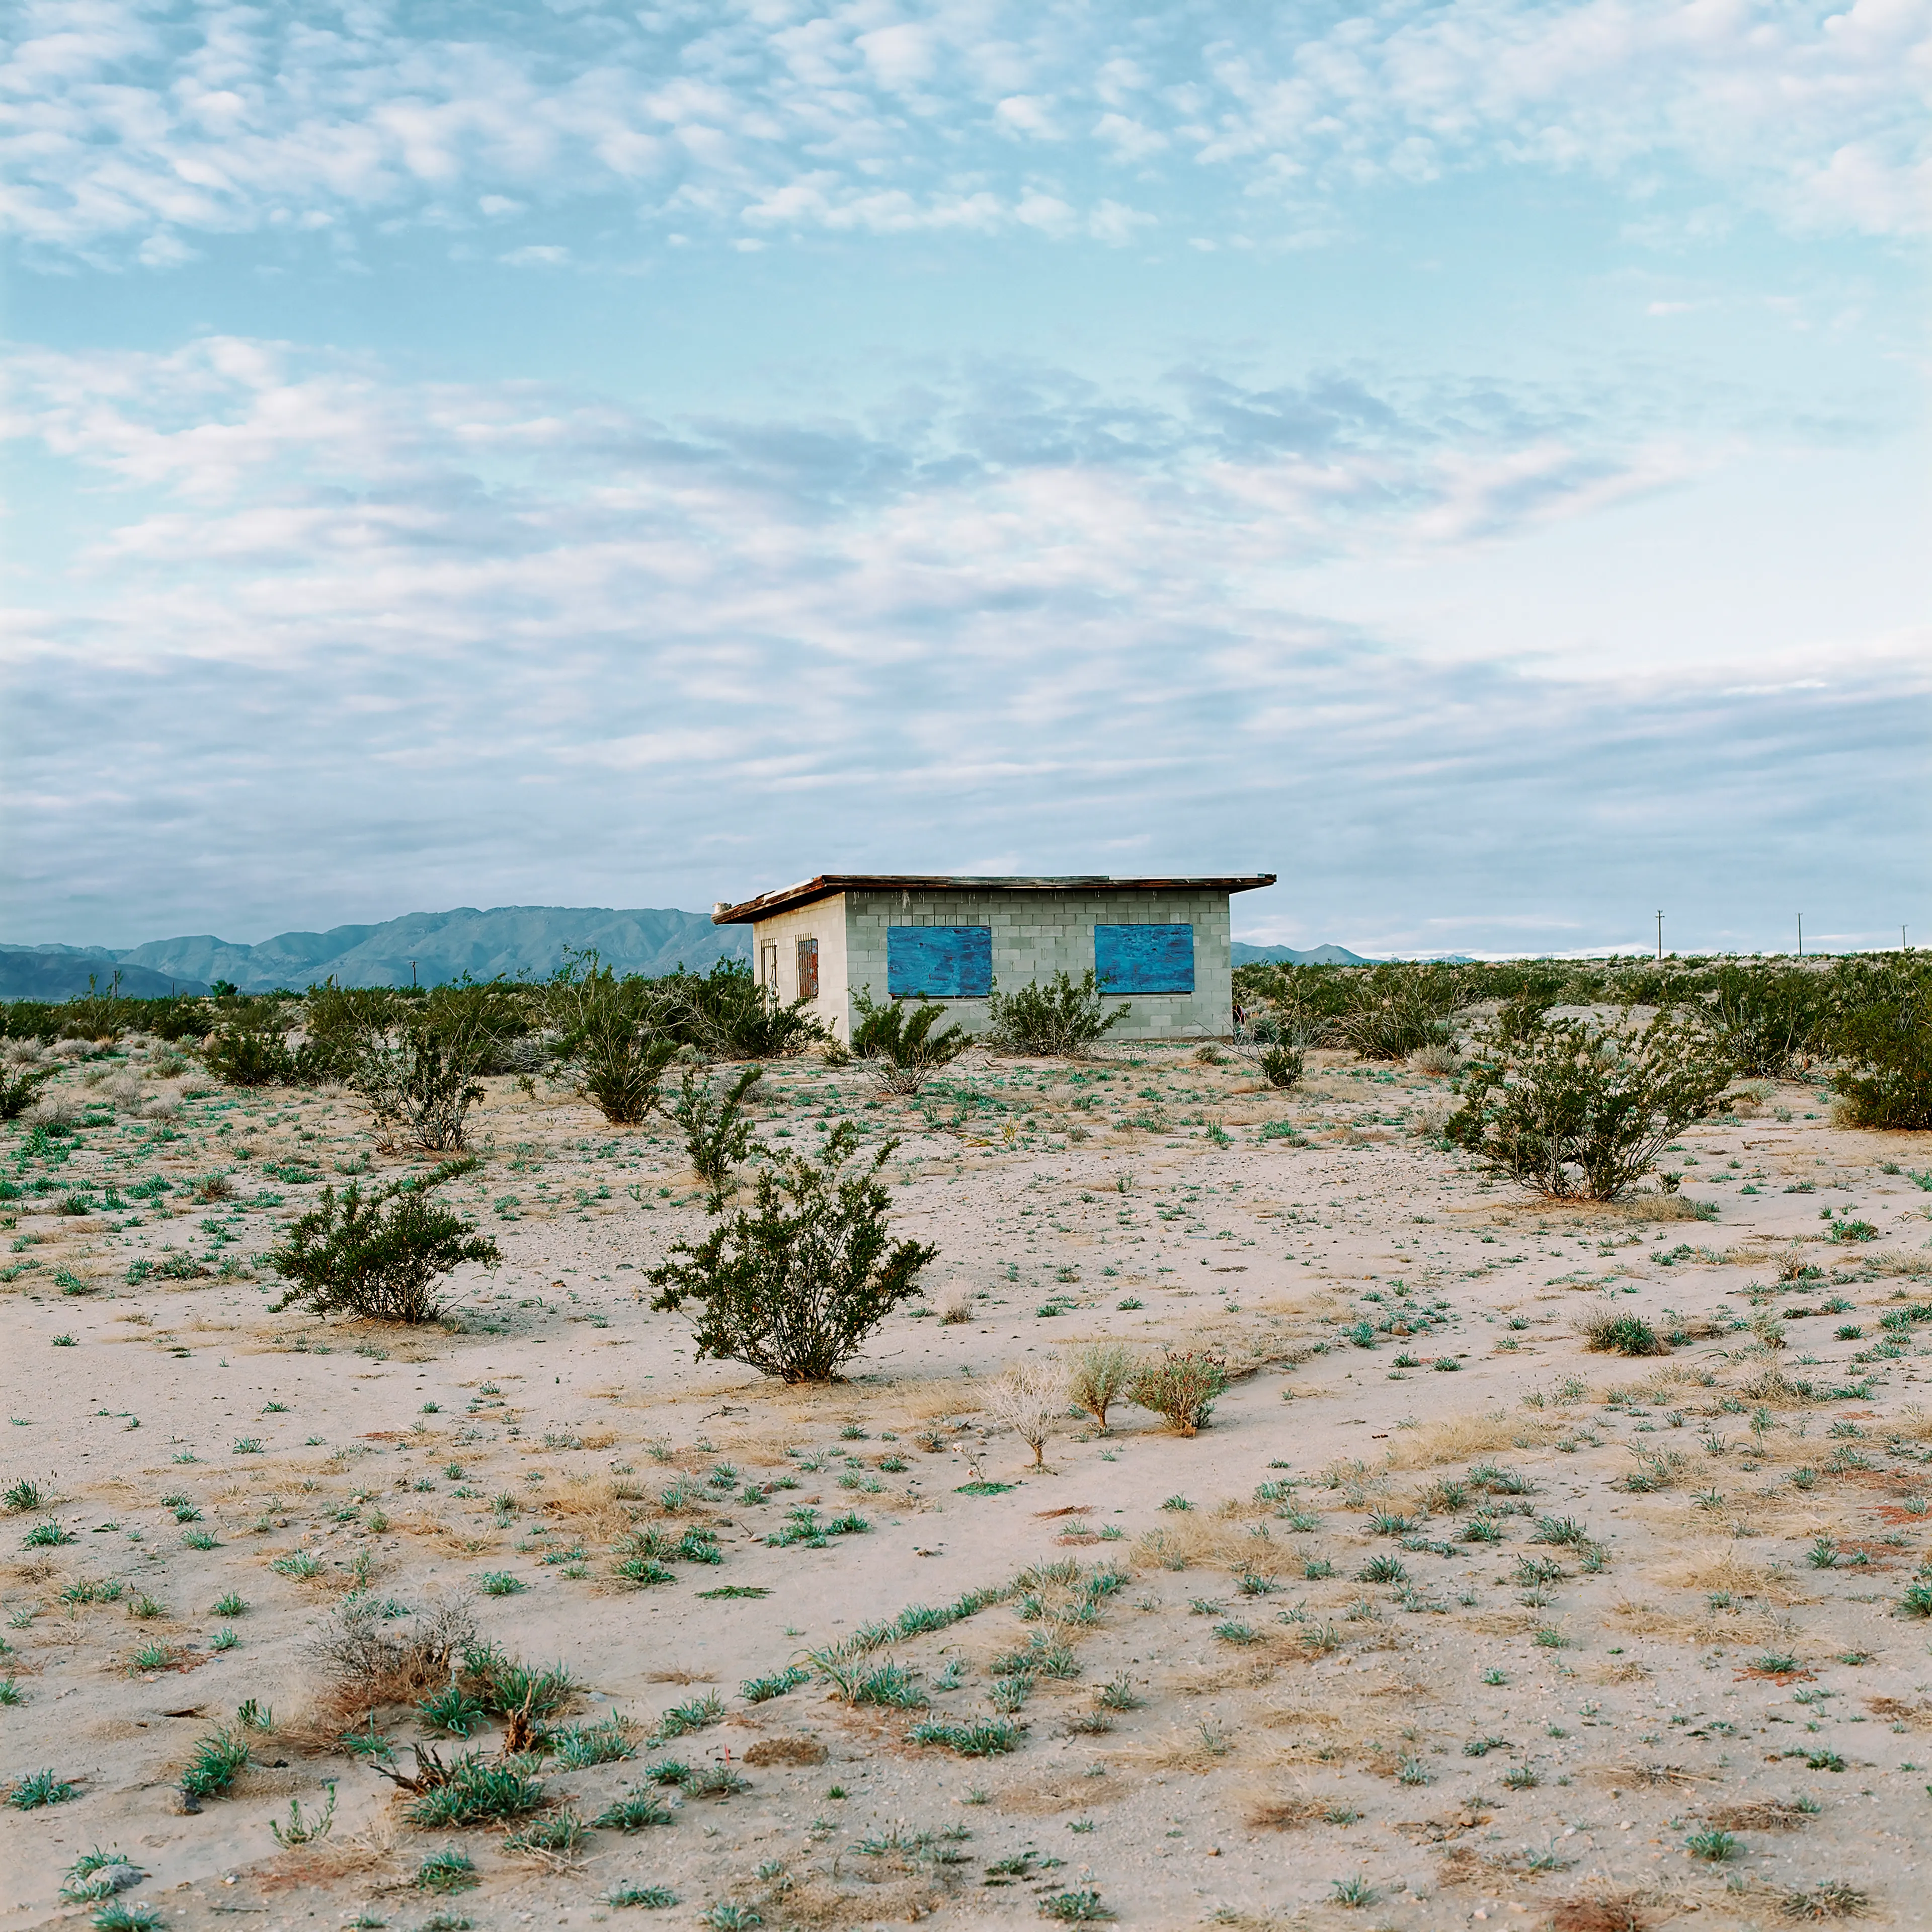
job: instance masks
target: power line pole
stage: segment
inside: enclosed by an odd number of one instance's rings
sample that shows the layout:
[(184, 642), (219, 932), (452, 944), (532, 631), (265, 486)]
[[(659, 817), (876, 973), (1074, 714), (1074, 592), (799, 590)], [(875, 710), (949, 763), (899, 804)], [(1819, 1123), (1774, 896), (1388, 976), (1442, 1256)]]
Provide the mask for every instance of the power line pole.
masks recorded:
[(1663, 910), (1660, 908), (1655, 914), (1658, 929), (1656, 956), (1658, 962), (1661, 963), (1664, 958), (1662, 928), (1664, 916)]
[(1798, 946), (1798, 956), (1802, 958), (1804, 956), (1802, 929), (1802, 919), (1801, 912), (1797, 916)]

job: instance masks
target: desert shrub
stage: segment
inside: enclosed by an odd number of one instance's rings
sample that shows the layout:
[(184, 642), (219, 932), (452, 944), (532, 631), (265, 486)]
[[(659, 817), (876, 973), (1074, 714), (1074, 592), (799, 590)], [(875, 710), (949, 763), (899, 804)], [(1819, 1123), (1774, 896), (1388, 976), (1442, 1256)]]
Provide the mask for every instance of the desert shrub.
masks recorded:
[(1108, 1030), (1127, 1017), (1130, 1006), (1123, 1003), (1111, 1013), (1106, 1012), (1095, 972), (1090, 968), (1078, 982), (1061, 970), (1044, 986), (1036, 980), (1007, 994), (994, 986), (988, 998), (988, 1042), (1006, 1052), (1031, 1055), (1075, 1057), (1084, 1055)]
[(712, 1212), (718, 1211), (734, 1167), (748, 1160), (753, 1144), (752, 1125), (742, 1112), (748, 1094), (763, 1077), (763, 1066), (754, 1063), (742, 1069), (722, 1093), (694, 1069), (687, 1069), (682, 1078), (679, 1096), (670, 1108), (672, 1118), (683, 1130), (692, 1168), (710, 1191)]
[(39, 1067), (28, 1066), (11, 1070), (0, 1069), (0, 1120), (10, 1121), (19, 1118), (34, 1103), (43, 1086), (54, 1078), (58, 1070), (57, 1066)]
[(1213, 1405), (1229, 1384), (1225, 1360), (1203, 1352), (1169, 1351), (1161, 1362), (1144, 1366), (1134, 1376), (1126, 1393), (1136, 1405), (1162, 1416), (1175, 1432), (1191, 1437), (1208, 1423)]
[(319, 1716), (325, 1734), (332, 1738), (384, 1706), (413, 1706), (439, 1690), (455, 1688), (473, 1704), (481, 1701), (452, 1682), (460, 1658), (476, 1645), (476, 1625), (466, 1604), (455, 1602), (404, 1622), (384, 1613), (387, 1606), (364, 1593), (345, 1599), (310, 1646), (310, 1658), (323, 1679)]
[(101, 1044), (118, 1042), (130, 1027), (136, 1022), (142, 1003), (120, 995), (121, 972), (117, 969), (112, 975), (107, 991), (100, 991), (97, 976), (89, 976), (88, 994), (75, 995), (63, 1004), (61, 1010), (65, 1030), (76, 1039)]
[(660, 1078), (676, 1049), (674, 1042), (614, 1019), (602, 1022), (575, 1041), (573, 1060), (580, 1093), (594, 1102), (611, 1125), (634, 1125), (642, 1123), (658, 1099)]
[(648, 1279), (658, 1290), (654, 1309), (677, 1311), (688, 1300), (700, 1304), (694, 1324), (698, 1356), (739, 1360), (789, 1383), (831, 1380), (898, 1303), (915, 1294), (919, 1274), (936, 1256), (936, 1248), (911, 1240), (890, 1241), (887, 1220), (891, 1198), (878, 1177), (898, 1144), (889, 1139), (867, 1166), (846, 1172), (859, 1142), (856, 1127), (843, 1121), (827, 1137), (817, 1159), (790, 1154), (758, 1175), (755, 1210), (719, 1222), (698, 1245), (679, 1242)]
[(1826, 1032), (1832, 1051), (1844, 1063), (1834, 1082), (1850, 1124), (1862, 1127), (1921, 1130), (1932, 1128), (1932, 958), (1916, 954), (1874, 956), (1840, 961), (1834, 976), (1832, 1012)]
[(812, 1012), (808, 996), (783, 1004), (772, 989), (758, 986), (748, 962), (720, 959), (704, 976), (681, 973), (654, 983), (670, 1010), (668, 1023), (678, 1039), (718, 1060), (767, 1060), (794, 1057), (814, 1041), (825, 1038), (824, 1028)]
[(1817, 1049), (1828, 1006), (1829, 982), (1823, 974), (1794, 964), (1760, 964), (1726, 961), (1714, 970), (1709, 1012), (1714, 1030), (1738, 1072), (1776, 1078), (1791, 1071), (1795, 1061)]
[(538, 1010), (531, 988), (499, 976), (479, 983), (466, 973), (455, 980), (430, 988), (423, 999), (416, 1024), (440, 1040), (477, 1074), (499, 1074), (512, 1070), (512, 1046), (534, 1029)]
[(1064, 1358), (1066, 1397), (1093, 1417), (1097, 1426), (1105, 1430), (1111, 1406), (1126, 1395), (1138, 1364), (1130, 1348), (1118, 1342), (1099, 1341), (1068, 1349)]
[(1426, 1047), (1453, 1045), (1453, 1018), (1471, 1002), (1466, 979), (1456, 969), (1444, 966), (1388, 964), (1350, 970), (1346, 984), (1345, 1008), (1328, 1022), (1328, 1036), (1371, 1060), (1399, 1060)]
[(221, 1028), (209, 1036), (203, 1048), (203, 1060), (209, 1072), (225, 1084), (242, 1088), (293, 1084), (297, 1076), (297, 1061), (281, 1033), (258, 1025), (232, 1024)]
[(213, 1030), (216, 1019), (215, 1010), (206, 1000), (182, 995), (148, 1002), (139, 1022), (141, 1030), (172, 1044), (185, 1040), (202, 1040)]
[(922, 1004), (909, 1010), (897, 999), (881, 1005), (872, 1001), (867, 988), (854, 995), (854, 1004), (861, 1017), (851, 1036), (851, 1051), (891, 1093), (915, 1095), (928, 1078), (973, 1045), (972, 1036), (957, 1025), (934, 1030), (945, 1016), (945, 1008), (936, 1004)]
[(1040, 1361), (1013, 1364), (984, 1390), (982, 1398), (984, 1406), (998, 1423), (1014, 1430), (1034, 1451), (1034, 1467), (1043, 1466), (1044, 1446), (1055, 1419), (1066, 1409), (1068, 1397), (1068, 1380), (1065, 1368), (1057, 1362)]
[(475, 1168), (474, 1157), (443, 1163), (425, 1176), (376, 1188), (365, 1196), (354, 1181), (338, 1196), (333, 1186), (325, 1188), (318, 1205), (296, 1220), (284, 1241), (263, 1257), (291, 1286), (274, 1310), (297, 1305), (321, 1315), (344, 1312), (365, 1318), (415, 1324), (433, 1319), (440, 1311), (438, 1280), (464, 1261), (496, 1264), (502, 1258), (493, 1239), (476, 1234), (474, 1226), (430, 1198), (434, 1188)]
[(562, 1043), (582, 1095), (596, 1103), (608, 1122), (616, 1126), (640, 1124), (658, 1100), (661, 1077), (677, 1048), (671, 1038), (650, 1033), (638, 1019), (615, 1006), (596, 1015), (582, 1030)]
[(372, 1036), (358, 1052), (347, 1082), (370, 1109), (377, 1146), (390, 1153), (409, 1144), (434, 1152), (463, 1148), (468, 1108), (484, 1093), (475, 1076), (484, 1058), (488, 1042), (480, 1036), (460, 1038), (424, 1024), (412, 1024), (392, 1040)]
[(1481, 1041), (1462, 1085), (1462, 1104), (1444, 1125), (1446, 1137), (1537, 1192), (1553, 1198), (1618, 1198), (1654, 1168), (1658, 1153), (1688, 1124), (1712, 1112), (1732, 1073), (1722, 1049), (1701, 1025), (1664, 1012), (1640, 1030), (1628, 1022), (1608, 1028), (1573, 1019), (1544, 1024), (1522, 1040), (1502, 1040), (1492, 1030)]
[(620, 980), (590, 952), (566, 954), (566, 961), (540, 992), (542, 1009), (556, 1036), (556, 1051), (568, 1067), (579, 1094), (595, 1102), (612, 1125), (640, 1124), (658, 1101), (658, 1083), (679, 1043), (676, 1035), (667, 1025), (667, 1004), (654, 993), (651, 983), (634, 976)]
[(1303, 1076), (1305, 1069), (1305, 1056), (1301, 1048), (1282, 1045), (1267, 1046), (1258, 1055), (1258, 1065), (1270, 1086), (1285, 1090), (1294, 1085)]

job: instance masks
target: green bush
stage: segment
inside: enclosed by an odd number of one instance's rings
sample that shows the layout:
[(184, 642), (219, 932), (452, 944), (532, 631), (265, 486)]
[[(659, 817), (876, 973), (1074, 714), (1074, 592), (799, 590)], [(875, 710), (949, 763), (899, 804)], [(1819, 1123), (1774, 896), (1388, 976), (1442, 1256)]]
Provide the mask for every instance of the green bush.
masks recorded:
[(580, 1093), (597, 1106), (608, 1122), (614, 1125), (640, 1124), (658, 1101), (661, 1078), (677, 1048), (670, 1038), (649, 1033), (637, 1019), (616, 1006), (597, 1015), (584, 1029), (562, 1044), (576, 1075)]
[(216, 1013), (212, 1005), (200, 998), (182, 996), (160, 999), (148, 1003), (137, 1023), (142, 1030), (169, 1042), (204, 1040), (216, 1024)]
[(766, 1060), (794, 1057), (814, 1041), (825, 1038), (824, 1029), (811, 1011), (809, 996), (782, 1005), (772, 990), (758, 985), (748, 962), (721, 960), (704, 976), (681, 973), (654, 983), (657, 992), (670, 1003), (669, 1024), (676, 1039), (699, 1048), (710, 1058), (728, 1060)]
[(209, 1036), (203, 1048), (203, 1060), (209, 1072), (226, 1084), (247, 1088), (295, 1083), (298, 1064), (280, 1033), (256, 1025), (233, 1024), (221, 1028)]
[(1830, 1048), (1844, 1064), (1834, 1081), (1850, 1124), (1861, 1127), (1912, 1130), (1932, 1129), (1932, 958), (1923, 954), (1898, 954), (1840, 961), (1834, 976), (1833, 1011), (1827, 1030)]
[(485, 1091), (475, 1078), (488, 1043), (480, 1035), (462, 1039), (421, 1022), (410, 1026), (393, 1040), (371, 1036), (357, 1055), (348, 1083), (370, 1108), (376, 1144), (386, 1152), (398, 1151), (406, 1144), (432, 1152), (459, 1149), (464, 1146), (466, 1111)]
[(695, 1069), (687, 1069), (682, 1078), (679, 1096), (670, 1108), (671, 1117), (685, 1132), (688, 1156), (694, 1171), (710, 1190), (711, 1212), (719, 1211), (733, 1168), (748, 1158), (753, 1145), (752, 1124), (742, 1112), (748, 1094), (763, 1077), (763, 1066), (755, 1063), (742, 1070), (722, 1095)]
[(1204, 1353), (1168, 1352), (1162, 1362), (1144, 1366), (1136, 1374), (1127, 1388), (1128, 1398), (1137, 1406), (1162, 1416), (1175, 1432), (1191, 1437), (1208, 1423), (1214, 1403), (1229, 1385), (1225, 1360)]
[(1426, 1046), (1454, 1044), (1453, 1018), (1470, 1003), (1471, 994), (1465, 976), (1454, 968), (1388, 964), (1354, 970), (1347, 984), (1346, 1005), (1328, 1023), (1327, 1036), (1370, 1059), (1398, 1060)]
[(42, 1087), (55, 1077), (58, 1067), (27, 1068), (13, 1072), (0, 1068), (0, 1121), (18, 1119), (35, 1101)]
[(1127, 1017), (1131, 1008), (1124, 1002), (1110, 1013), (1106, 1012), (1095, 972), (1090, 968), (1077, 983), (1063, 970), (1044, 986), (1036, 980), (1009, 994), (994, 988), (988, 1000), (988, 1042), (1010, 1054), (1070, 1058), (1083, 1056), (1108, 1030)]
[(677, 1038), (664, 1026), (664, 1006), (647, 982), (634, 976), (621, 980), (598, 962), (595, 950), (570, 954), (542, 991), (542, 1003), (558, 1035), (556, 1050), (571, 1070), (580, 1094), (594, 1102), (611, 1124), (633, 1125), (640, 1123), (658, 1102), (658, 1082), (678, 1046)]
[(304, 1042), (297, 1058), (304, 1080), (350, 1079), (365, 1051), (405, 1016), (405, 1006), (395, 990), (387, 987), (338, 988), (332, 978), (309, 988), (304, 1004)]
[(1305, 1069), (1305, 1058), (1301, 1048), (1276, 1044), (1265, 1048), (1260, 1054), (1258, 1064), (1270, 1086), (1285, 1090), (1294, 1085), (1303, 1076)]
[(934, 1030), (946, 1015), (944, 1006), (926, 1003), (909, 1010), (897, 999), (882, 1005), (873, 1002), (868, 987), (854, 995), (854, 1004), (860, 1017), (851, 1037), (850, 1050), (892, 1094), (915, 1095), (928, 1078), (973, 1045), (972, 1036), (957, 1025)]
[(1730, 1060), (1703, 1028), (1664, 1012), (1640, 1030), (1628, 1023), (1606, 1028), (1575, 1019), (1541, 1024), (1518, 1040), (1504, 1040), (1493, 1030), (1483, 1039), (1462, 1083), (1462, 1103), (1444, 1126), (1446, 1137), (1535, 1192), (1552, 1198), (1618, 1198), (1654, 1166), (1658, 1154), (1688, 1124), (1711, 1114), (1732, 1075)]
[(877, 1177), (898, 1143), (889, 1139), (866, 1167), (846, 1172), (859, 1141), (856, 1126), (844, 1121), (828, 1136), (817, 1160), (790, 1154), (758, 1175), (755, 1212), (719, 1222), (697, 1246), (680, 1241), (648, 1278), (658, 1292), (652, 1307), (675, 1312), (692, 1300), (700, 1305), (694, 1324), (698, 1358), (736, 1359), (789, 1383), (830, 1381), (900, 1302), (916, 1294), (918, 1277), (938, 1250), (910, 1240), (890, 1244), (886, 1221), (891, 1198)]
[(297, 1305), (322, 1315), (344, 1312), (364, 1318), (415, 1324), (433, 1319), (440, 1311), (437, 1281), (464, 1261), (496, 1264), (502, 1258), (494, 1240), (476, 1234), (474, 1226), (430, 1198), (434, 1188), (475, 1168), (474, 1159), (445, 1162), (425, 1176), (376, 1189), (365, 1197), (358, 1183), (352, 1183), (338, 1198), (334, 1186), (325, 1187), (319, 1204), (296, 1221), (285, 1240), (263, 1257), (291, 1286), (274, 1311)]
[(1791, 1072), (1796, 1062), (1818, 1049), (1828, 1008), (1831, 981), (1825, 972), (1781, 962), (1754, 964), (1727, 960), (1714, 969), (1710, 1010), (1714, 1031), (1738, 1072), (1775, 1079)]

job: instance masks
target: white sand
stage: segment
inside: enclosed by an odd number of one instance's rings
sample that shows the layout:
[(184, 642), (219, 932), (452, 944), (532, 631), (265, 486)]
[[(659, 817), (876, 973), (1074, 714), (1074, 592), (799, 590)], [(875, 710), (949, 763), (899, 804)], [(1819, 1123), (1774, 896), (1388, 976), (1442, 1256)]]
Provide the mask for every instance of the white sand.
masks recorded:
[[(8, 1430), (0, 1483), (34, 1480), (48, 1506), (1, 1519), (4, 1628), (20, 1703), (0, 1711), (0, 1779), (50, 1767), (79, 1788), (69, 1803), (0, 1816), (0, 1904), (22, 1927), (55, 1921), (62, 1873), (88, 1846), (118, 1846), (169, 1926), (309, 1927), (367, 1913), (393, 1926), (680, 1923), (728, 1900), (780, 1924), (1034, 1923), (1042, 1897), (1090, 1888), (1125, 1925), (1549, 1924), (1562, 1901), (1628, 1900), (1645, 1925), (1777, 1923), (1785, 1892), (1835, 1880), (1868, 1894), (1878, 1918), (1920, 1924), (1932, 1705), (1925, 1624), (1892, 1614), (1924, 1552), (1930, 1424), (1912, 1413), (1925, 1330), (1870, 1360), (1896, 1292), (1923, 1289), (1932, 1196), (1878, 1163), (1932, 1167), (1922, 1144), (1834, 1129), (1816, 1089), (1786, 1088), (1756, 1118), (1687, 1132), (1684, 1197), (1719, 1204), (1717, 1223), (1525, 1201), (1406, 1131), (1443, 1084), (1326, 1056), (1305, 1090), (1275, 1095), (1241, 1066), (1123, 1047), (1096, 1070), (974, 1061), (953, 1080), (992, 1104), (879, 1105), (862, 1074), (794, 1065), (766, 1083), (764, 1137), (809, 1145), (829, 1110), (905, 1136), (892, 1173), (903, 1230), (939, 1245), (928, 1286), (981, 1290), (971, 1324), (895, 1316), (841, 1386), (795, 1390), (692, 1355), (686, 1322), (649, 1310), (643, 1273), (704, 1217), (672, 1135), (610, 1130), (585, 1106), (497, 1082), (473, 1121), (486, 1168), (451, 1191), (502, 1244), (504, 1267), (458, 1278), (465, 1332), (380, 1330), (269, 1312), (271, 1280), (127, 1282), (137, 1258), (256, 1253), (317, 1189), (263, 1174), (292, 1158), (351, 1164), (369, 1143), (346, 1096), (223, 1093), (184, 1103), (172, 1141), (144, 1125), (83, 1129), (60, 1184), (228, 1174), (241, 1203), (57, 1216), (53, 1195), (14, 1200), (4, 1358)], [(478, 1624), (508, 1652), (567, 1666), (586, 1687), (575, 1715), (658, 1714), (715, 1685), (727, 1718), (667, 1749), (688, 1763), (737, 1762), (762, 1738), (816, 1738), (826, 1762), (752, 1768), (740, 1796), (672, 1802), (675, 1822), (631, 1837), (598, 1830), (575, 1860), (506, 1854), (502, 1829), (412, 1830), (391, 1786), (363, 1766), (265, 1733), (232, 1795), (182, 1816), (173, 1789), (194, 1742), (252, 1697), (288, 1724), (321, 1688), (308, 1648), (364, 1552), (374, 1592), (416, 1610), (506, 1572), (524, 1588), (475, 1600)], [(1037, 1683), (1016, 1754), (971, 1761), (904, 1741), (918, 1715), (986, 1716), (992, 1659), (1042, 1628), (1005, 1604), (879, 1653), (925, 1676), (930, 1713), (847, 1707), (818, 1682), (753, 1706), (737, 1688), (872, 1621), (1066, 1557), (1132, 1572), (1074, 1641), (1078, 1679)], [(1007, 1361), (1096, 1336), (1220, 1352), (1243, 1373), (1195, 1439), (1124, 1406), (1104, 1437), (1070, 1419), (1037, 1472), (1018, 1440), (978, 1430), (975, 1387)], [(1570, 1326), (1602, 1282), (1648, 1320), (1740, 1316), (1791, 1251), (1831, 1274), (1765, 1301), (1772, 1313), (1842, 1297), (1855, 1312), (1798, 1316), (1774, 1356), (1748, 1331), (1709, 1334), (1653, 1362), (1586, 1354)], [(613, 1585), (613, 1546), (658, 1520), (716, 1528), (725, 1560), (643, 1591)], [(1530, 1496), (1496, 1496), (1499, 1546), (1462, 1539), (1476, 1502), (1426, 1513), (1422, 1492), (1488, 1456), (1534, 1480)], [(1684, 1841), (1716, 1813), (1765, 1800), (1816, 1804), (1780, 1828), (1735, 1827), (1736, 1858), (1700, 1863)], [(749, 1507), (728, 1492), (663, 1518), (659, 1493), (728, 1460), (749, 1481), (796, 1483)], [(641, 1778), (638, 1760), (542, 1776), (587, 1819)], [(818, 1550), (765, 1543), (800, 1504), (871, 1524)], [(411, 1883), (426, 1854), (460, 1843), (483, 1883), (440, 1900)], [(284, 1851), (269, 1822), (316, 1806), (336, 1780), (336, 1823), (318, 1847)], [(1606, 1552), (1600, 1572), (1530, 1537), (1535, 1515), (1576, 1518)], [(1358, 1349), (1343, 1329), (1404, 1306), (1438, 1310), (1441, 1326)], [(1100, 1731), (1069, 1730), (1116, 1677), (1144, 1700)], [(1632, 1494), (1633, 1450), (1683, 1458), (1669, 1489)], [(1764, 1408), (1737, 1392), (1772, 1367), (1815, 1390)], [(659, 1912), (602, 1904), (614, 1885), (668, 1886), (680, 1903)], [(1829, 1243), (1823, 1207), (1876, 1226), (1869, 1244)], [(1516, 1564), (1554, 1557), (1564, 1574), (1526, 1605)], [(1414, 1593), (1356, 1579), (1375, 1556), (1397, 1557)], [(118, 1601), (64, 1603), (75, 1579), (119, 1580)], [(1372, 1526), (1374, 1510), (1410, 1516), (1418, 1550)], [(270, 1567), (304, 1550), (321, 1566), (306, 1583)], [(1358, 1873), (1375, 1897), (1365, 1910), (1330, 1901)], [(1749, 1667), (1784, 1652), (1802, 1674), (1768, 1682)], [(1028, 1873), (988, 1885), (988, 1867), (1029, 1850)], [(769, 1588), (764, 1599), (703, 1600), (721, 1586)], [(896, 1826), (914, 1850), (854, 1850)], [(1300, 1123), (1306, 1144), (1258, 1137), (1276, 1121)], [(50, 1516), (73, 1540), (22, 1546)], [(1834, 1568), (1807, 1560), (1821, 1534), (1844, 1552)], [(1010, 1491), (960, 1495), (974, 1467)], [(179, 1667), (131, 1667), (151, 1640)]]

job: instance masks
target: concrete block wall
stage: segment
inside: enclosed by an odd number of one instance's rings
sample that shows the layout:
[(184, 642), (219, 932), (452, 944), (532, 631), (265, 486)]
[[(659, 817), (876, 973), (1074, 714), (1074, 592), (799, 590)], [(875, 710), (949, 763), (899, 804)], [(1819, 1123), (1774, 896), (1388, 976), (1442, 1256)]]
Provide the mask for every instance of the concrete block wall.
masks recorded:
[(850, 981), (847, 942), (847, 916), (843, 896), (835, 895), (758, 922), (753, 931), (753, 970), (764, 980), (765, 946), (776, 945), (778, 956), (776, 989), (782, 1002), (789, 1005), (798, 995), (796, 945), (800, 937), (816, 937), (819, 946), (820, 996), (808, 1010), (842, 1042), (850, 1042), (850, 1002), (847, 990)]
[[(948, 891), (852, 892), (820, 904), (842, 904), (844, 979), (835, 983), (821, 950), (822, 1004), (829, 1009), (846, 988), (868, 988), (874, 1000), (886, 998), (886, 931), (895, 924), (990, 926), (994, 983), (1003, 993), (1064, 971), (1076, 981), (1094, 967), (1094, 928), (1100, 924), (1190, 924), (1194, 928), (1195, 991), (1192, 994), (1124, 995), (1130, 1015), (1106, 1038), (1203, 1038), (1225, 1036), (1232, 1029), (1229, 901), (1226, 892), (1130, 890), (1008, 891), (962, 889)], [(946, 1000), (950, 1019), (976, 1032), (988, 1022), (985, 1000)], [(844, 1003), (838, 1036), (849, 1040), (851, 1018), (848, 1001)], [(770, 925), (819, 913), (818, 905)]]

